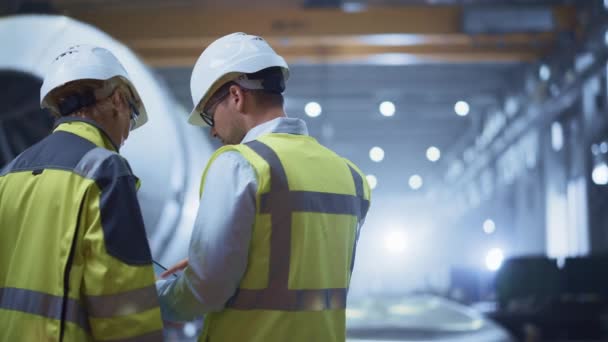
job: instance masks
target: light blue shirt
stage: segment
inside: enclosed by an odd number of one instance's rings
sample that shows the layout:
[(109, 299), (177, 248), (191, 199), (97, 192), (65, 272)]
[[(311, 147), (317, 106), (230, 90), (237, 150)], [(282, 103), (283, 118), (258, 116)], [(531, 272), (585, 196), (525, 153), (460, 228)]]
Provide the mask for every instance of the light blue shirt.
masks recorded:
[[(251, 236), (256, 210), (255, 204), (256, 200), (257, 184), (255, 173), (248, 161), (239, 152), (229, 151), (219, 155), (210, 165), (206, 178), (198, 212), (194, 225), (189, 250), (189, 265), (178, 278), (157, 281), (157, 287), (163, 319), (171, 321), (187, 321), (192, 320), (208, 312), (221, 311), (230, 297), (234, 294), (246, 270)], [(250, 142), (267, 133), (284, 133), (302, 135), (309, 135), (305, 122), (299, 119), (281, 117), (256, 126), (248, 132), (241, 143)]]

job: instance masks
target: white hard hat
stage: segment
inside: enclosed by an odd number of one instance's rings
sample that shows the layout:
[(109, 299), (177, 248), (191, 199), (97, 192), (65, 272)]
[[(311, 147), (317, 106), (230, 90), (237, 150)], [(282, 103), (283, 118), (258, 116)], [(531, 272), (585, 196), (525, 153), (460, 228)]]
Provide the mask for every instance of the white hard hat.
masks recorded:
[(193, 69), (191, 80), (191, 94), (194, 106), (188, 120), (190, 124), (198, 126), (208, 126), (200, 116), (200, 114), (209, 99), (221, 86), (229, 81), (237, 78), (243, 74), (251, 74), (270, 67), (278, 67), (282, 70), (284, 82), (288, 80), (289, 74), (288, 65), (282, 57), (277, 54), (263, 38), (239, 32), (221, 37), (209, 45), (199, 57)]
[(134, 98), (132, 99), (139, 113), (135, 126), (131, 129), (136, 129), (147, 122), (147, 113), (142, 100), (138, 92), (129, 79), (127, 72), (117, 58), (108, 50), (104, 48), (84, 44), (73, 46), (54, 59), (44, 79), (42, 86), (40, 90), (41, 108), (47, 108), (60, 116), (58, 105), (53, 98), (49, 95), (53, 90), (73, 81), (86, 79), (108, 81), (121, 82), (129, 88)]

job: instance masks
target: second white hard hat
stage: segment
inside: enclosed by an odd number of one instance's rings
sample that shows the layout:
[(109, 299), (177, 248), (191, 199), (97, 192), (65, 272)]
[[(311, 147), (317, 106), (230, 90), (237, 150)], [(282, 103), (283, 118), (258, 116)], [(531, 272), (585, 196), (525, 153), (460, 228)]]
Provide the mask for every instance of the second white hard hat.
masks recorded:
[(285, 83), (289, 77), (289, 67), (283, 58), (277, 54), (263, 38), (239, 32), (221, 37), (209, 45), (199, 57), (193, 69), (190, 86), (194, 107), (189, 117), (188, 122), (193, 125), (202, 126), (208, 126), (199, 116), (209, 98), (225, 83), (238, 77), (243, 74), (251, 74), (270, 67), (281, 67)]
[(41, 108), (47, 108), (56, 114), (61, 115), (55, 99), (50, 95), (53, 90), (73, 81), (89, 79), (107, 81), (116, 81), (124, 83), (130, 90), (139, 114), (135, 125), (132, 129), (140, 127), (148, 121), (147, 112), (139, 94), (130, 80), (127, 72), (117, 58), (107, 49), (90, 45), (82, 44), (71, 47), (57, 57), (55, 59), (50, 66), (49, 70), (45, 76), (40, 92)]

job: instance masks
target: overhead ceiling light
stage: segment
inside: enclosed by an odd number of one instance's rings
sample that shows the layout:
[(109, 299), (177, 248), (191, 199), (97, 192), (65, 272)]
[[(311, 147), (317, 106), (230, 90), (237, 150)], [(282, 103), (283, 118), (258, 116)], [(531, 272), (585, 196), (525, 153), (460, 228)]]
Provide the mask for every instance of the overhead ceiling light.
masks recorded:
[(488, 219), (484, 221), (483, 225), (483, 229), (486, 234), (492, 234), (495, 230), (496, 227), (494, 221), (490, 219)]
[(547, 81), (550, 79), (551, 75), (551, 71), (548, 65), (544, 64), (542, 64), (539, 69), (539, 76), (542, 81)]
[(316, 102), (310, 102), (305, 105), (305, 113), (310, 117), (318, 117), (322, 112), (322, 108), (320, 104)]
[(422, 177), (416, 174), (414, 175), (412, 175), (409, 179), (409, 185), (411, 189), (416, 190), (420, 189), (421, 188), (423, 184), (423, 180)]
[(366, 175), (366, 179), (369, 185), (372, 190), (376, 188), (377, 184), (377, 179), (375, 175), (369, 174), (370, 175)]
[(375, 162), (379, 162), (383, 160), (384, 158), (384, 150), (381, 148), (376, 146), (376, 147), (371, 148), (369, 152), (370, 159)]
[(427, 159), (432, 162), (435, 162), (439, 160), (441, 156), (441, 152), (440, 151), (437, 147), (433, 146), (432, 146), (427, 149), (426, 154)]
[(465, 101), (459, 101), (455, 103), (454, 109), (455, 113), (460, 116), (465, 116), (469, 114), (470, 109), (469, 104)]
[(562, 149), (564, 140), (562, 125), (558, 122), (553, 122), (551, 126), (551, 139), (552, 147), (555, 151), (559, 151)]
[(489, 250), (486, 256), (485, 261), (486, 266), (489, 270), (494, 271), (498, 270), (501, 266), (504, 259), (504, 255), (502, 250), (499, 248), (494, 248), (490, 250)]
[(592, 173), (592, 178), (593, 182), (597, 185), (607, 185), (608, 183), (608, 165), (604, 162), (600, 162), (594, 166)]
[(387, 101), (383, 101), (379, 106), (379, 110), (382, 115), (386, 117), (390, 117), (394, 115), (395, 111), (395, 106), (393, 102)]

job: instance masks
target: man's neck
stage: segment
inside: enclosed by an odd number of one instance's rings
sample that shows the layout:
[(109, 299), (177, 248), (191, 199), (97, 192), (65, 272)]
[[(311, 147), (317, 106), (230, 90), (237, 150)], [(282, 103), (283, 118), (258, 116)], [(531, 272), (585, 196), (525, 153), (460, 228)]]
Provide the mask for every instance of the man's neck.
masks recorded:
[(284, 108), (277, 108), (275, 109), (267, 110), (266, 112), (262, 113), (255, 114), (250, 116), (251, 121), (250, 119), (247, 123), (247, 131), (248, 131), (255, 127), (259, 125), (281, 117), (287, 117), (283, 109)]

